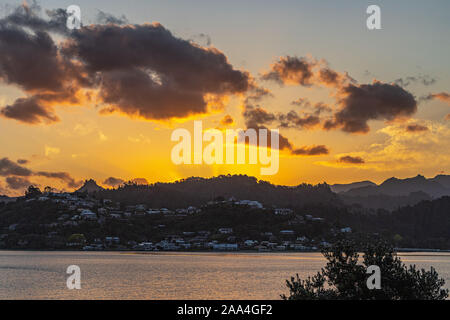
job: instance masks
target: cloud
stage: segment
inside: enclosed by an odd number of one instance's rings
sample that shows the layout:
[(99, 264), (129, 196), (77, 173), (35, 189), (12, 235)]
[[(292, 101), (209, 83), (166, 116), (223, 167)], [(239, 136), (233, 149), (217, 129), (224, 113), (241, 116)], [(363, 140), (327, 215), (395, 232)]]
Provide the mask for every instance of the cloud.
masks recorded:
[(438, 99), (445, 102), (450, 103), (450, 94), (446, 92), (443, 92), (439, 93), (431, 94), (431, 97), (434, 99)]
[(278, 61), (271, 65), (271, 70), (267, 72), (263, 73), (261, 78), (264, 80), (271, 80), (276, 82), (280, 84), (286, 84), (308, 86), (312, 85), (313, 69), (317, 63), (314, 61), (310, 61), (305, 58), (301, 57), (295, 57), (288, 56), (284, 57), (280, 57)]
[(305, 128), (307, 129), (312, 128), (320, 124), (320, 117), (316, 114), (308, 114), (300, 115), (295, 111), (291, 110), (291, 111), (285, 114), (279, 114), (278, 117), (281, 127), (292, 128)]
[(49, 156), (58, 154), (60, 153), (60, 149), (56, 147), (52, 147), (47, 145), (45, 145), (44, 150), (45, 156)]
[[(286, 84), (306, 86), (324, 86), (333, 88), (336, 101), (336, 111), (329, 117), (321, 117), (320, 112), (333, 112), (332, 108), (322, 103), (316, 104), (317, 112), (305, 112), (300, 116), (294, 111), (281, 116), (282, 120), (281, 127), (314, 128), (321, 124), (324, 130), (338, 129), (350, 133), (366, 133), (370, 131), (369, 120), (381, 120), (388, 121), (407, 119), (417, 111), (417, 102), (412, 94), (397, 84), (391, 84), (375, 81), (370, 84), (359, 84), (346, 73), (341, 73), (331, 69), (327, 61), (287, 56), (280, 58), (272, 65), (270, 71), (262, 74), (262, 79), (275, 81), (281, 84)], [(310, 108), (311, 104), (308, 99), (301, 98), (292, 102), (292, 104), (303, 108)], [(419, 77), (414, 79), (410, 78), (409, 81), (418, 80), (428, 83), (433, 82), (427, 77)], [(441, 94), (435, 98), (446, 99), (446, 96)], [(249, 119), (254, 118), (249, 115)]]
[(436, 79), (429, 77), (431, 76), (425, 75), (420, 75), (416, 76), (408, 76), (404, 78), (399, 78), (394, 81), (394, 83), (402, 87), (406, 87), (410, 85), (410, 84), (414, 84), (419, 83), (425, 86), (429, 86), (434, 84), (436, 83)]
[[(36, 5), (29, 6), (24, 4), (16, 9), (13, 13), (0, 20), (0, 80), (7, 84), (19, 86), (28, 95), (1, 109), (0, 115), (28, 124), (51, 123), (60, 120), (54, 113), (54, 106), (63, 104), (82, 105), (84, 101), (95, 101), (101, 108), (102, 114), (115, 112), (151, 120), (164, 120), (208, 113), (213, 102), (220, 101), (231, 95), (242, 95), (255, 86), (248, 72), (235, 69), (230, 63), (224, 53), (213, 47), (204, 47), (177, 37), (159, 23), (137, 25), (124, 25), (126, 18), (116, 18), (99, 10), (97, 20), (104, 24), (91, 24), (69, 32), (65, 25), (66, 11), (61, 9), (46, 12), (48, 19), (40, 18), (40, 8)], [(59, 33), (60, 43), (56, 44), (51, 35), (55, 32)]]
[(25, 159), (18, 159), (17, 162), (19, 164), (25, 164), (29, 163), (29, 160)]
[(208, 112), (205, 96), (209, 94), (219, 96), (244, 93), (250, 88), (250, 77), (248, 73), (234, 69), (222, 52), (215, 48), (205, 48), (176, 37), (159, 23), (152, 24), (119, 26), (110, 24), (106, 25), (91, 25), (81, 29), (66, 42), (63, 51), (65, 56), (78, 59), (90, 73), (101, 73), (100, 96), (103, 102), (109, 105), (108, 111), (119, 111), (126, 114), (151, 119), (162, 119), (179, 118)]
[(361, 157), (357, 156), (352, 156), (346, 155), (348, 156), (341, 156), (338, 160), (338, 162), (352, 164), (363, 164), (366, 162)]
[(123, 184), (125, 181), (119, 178), (111, 177), (109, 177), (103, 181), (103, 184), (112, 187), (117, 187), (119, 185)]
[(445, 116), (445, 120), (446, 120), (450, 121), (450, 114), (448, 114)]
[(83, 181), (77, 181), (73, 178), (71, 177), (69, 173), (65, 172), (52, 172), (40, 171), (33, 174), (43, 177), (58, 179), (64, 181), (67, 185), (68, 187), (72, 188), (76, 188), (80, 187), (83, 183)]
[[(299, 116), (295, 111), (291, 111), (286, 114), (281, 113), (275, 114), (268, 111), (258, 106), (246, 105), (243, 111), (243, 114), (247, 128), (251, 128), (257, 130), (262, 129), (266, 129), (269, 135), (267, 139), (268, 144), (271, 140), (271, 134), (277, 134), (269, 130), (266, 125), (272, 124), (275, 121), (281, 128), (298, 127), (310, 128), (318, 124), (320, 120), (317, 115), (307, 115), (303, 117)], [(317, 155), (328, 154), (329, 152), (328, 148), (324, 145), (314, 146), (304, 146), (299, 148), (295, 147), (289, 139), (280, 133), (278, 133), (279, 147), (280, 150), (287, 150), (291, 155), (298, 156), (313, 156)]]
[(125, 15), (123, 15), (119, 17), (117, 17), (111, 14), (105, 12), (99, 9), (96, 18), (96, 22), (100, 23), (101, 24), (113, 24), (120, 25), (127, 24), (128, 20)]
[(20, 98), (15, 101), (12, 105), (9, 105), (0, 110), (0, 114), (5, 117), (17, 120), (26, 123), (31, 124), (35, 124), (43, 122), (50, 123), (59, 121), (59, 118), (53, 114), (53, 110), (51, 108), (43, 106), (40, 102), (36, 97), (32, 97), (28, 98)]
[(282, 85), (299, 85), (307, 87), (314, 86), (341, 87), (347, 83), (356, 82), (346, 73), (340, 73), (330, 68), (328, 62), (323, 59), (318, 61), (314, 59), (309, 59), (304, 57), (288, 56), (280, 57), (276, 62), (271, 65), (270, 70), (262, 74), (261, 79), (274, 81)]
[(414, 123), (406, 126), (406, 131), (409, 132), (413, 133), (420, 132), (428, 131), (429, 130), (427, 126), (422, 125)]
[(40, 15), (42, 10), (35, 0), (30, 5), (24, 1), (22, 5), (18, 6), (8, 15), (0, 20), (0, 24), (5, 24), (30, 28), (37, 31), (48, 31), (65, 34), (69, 31), (66, 26), (67, 16), (66, 10), (64, 9), (46, 10), (46, 14), (50, 19), (43, 19)]
[(130, 181), (130, 182), (138, 185), (147, 185), (149, 184), (147, 180), (144, 178), (135, 178)]
[[(50, 178), (54, 179), (58, 179), (66, 183), (68, 187), (73, 188), (79, 187), (82, 183), (82, 181), (76, 181), (69, 173), (65, 172), (56, 172), (38, 171), (36, 172), (23, 166), (8, 159), (5, 157), (0, 160), (0, 176), (13, 178), (14, 177), (29, 177), (33, 176)], [(10, 181), (16, 181), (15, 179)]]
[(220, 120), (220, 124), (224, 126), (229, 126), (233, 124), (234, 124), (234, 120), (230, 115), (226, 115)]
[(420, 97), (419, 101), (439, 100), (450, 104), (450, 93), (445, 92), (441, 92), (439, 93), (431, 93), (425, 96)]
[(325, 129), (341, 128), (343, 131), (351, 133), (367, 133), (370, 129), (368, 125), (368, 121), (373, 120), (381, 120), (390, 121), (404, 118), (408, 118), (417, 111), (417, 103), (413, 95), (399, 86), (394, 84), (389, 84), (378, 82), (358, 85), (349, 84), (341, 89), (340, 110), (335, 113), (332, 119), (325, 121), (324, 126)]
[(264, 125), (269, 124), (276, 120), (276, 115), (270, 112), (269, 112), (262, 108), (258, 106), (247, 105), (244, 109), (243, 114), (245, 121), (247, 127), (252, 128), (257, 128), (260, 126)]
[(31, 185), (32, 184), (29, 180), (25, 178), (12, 176), (13, 177), (7, 177), (6, 180), (7, 186), (11, 189), (16, 190), (23, 189)]
[(30, 176), (33, 174), (32, 171), (12, 161), (5, 157), (5, 158), (0, 159), (0, 176), (11, 176), (9, 175), (21, 176), (25, 177), (26, 176)]
[(299, 98), (291, 102), (291, 104), (299, 107), (303, 107), (307, 108), (311, 106), (311, 105), (310, 101), (306, 98)]
[(329, 151), (327, 147), (323, 145), (315, 145), (313, 146), (304, 146), (300, 148), (293, 149), (291, 153), (294, 155), (308, 156), (312, 156), (325, 155), (329, 154)]
[[(442, 150), (450, 150), (450, 129), (445, 125), (438, 122), (426, 121), (425, 125), (430, 129), (419, 134), (412, 134), (406, 131), (404, 124), (395, 124), (389, 125), (376, 132), (385, 136), (385, 140), (380, 143), (369, 145), (362, 150), (353, 153), (351, 157), (359, 157), (364, 159), (364, 165), (357, 167), (362, 170), (373, 170), (398, 175), (401, 171), (407, 175), (419, 172), (435, 172), (439, 168), (446, 170), (450, 165), (450, 156)], [(348, 164), (336, 161), (323, 161), (316, 164), (332, 167), (340, 168), (349, 166)], [(345, 156), (345, 154), (339, 156)]]

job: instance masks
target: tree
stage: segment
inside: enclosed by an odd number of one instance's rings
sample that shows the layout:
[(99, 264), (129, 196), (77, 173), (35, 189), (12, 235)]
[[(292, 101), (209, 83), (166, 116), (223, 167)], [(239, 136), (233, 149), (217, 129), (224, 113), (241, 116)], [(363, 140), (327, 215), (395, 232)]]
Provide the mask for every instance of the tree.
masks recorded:
[(44, 193), (47, 194), (51, 193), (53, 192), (53, 188), (49, 186), (46, 186), (44, 189)]
[(70, 243), (78, 244), (81, 245), (85, 243), (86, 242), (86, 238), (85, 238), (84, 234), (71, 234), (73, 235), (69, 236), (68, 241)]
[(42, 195), (42, 193), (40, 189), (39, 188), (32, 185), (31, 184), (25, 192), (25, 197), (28, 198), (34, 198)]
[[(289, 290), (289, 296), (281, 295), (284, 300), (412, 300), (445, 300), (448, 296), (448, 290), (442, 288), (445, 282), (432, 267), (430, 271), (416, 269), (415, 265), (408, 267), (401, 262), (394, 252), (392, 247), (385, 242), (367, 243), (363, 249), (363, 256), (360, 264), (358, 248), (354, 242), (347, 240), (340, 240), (329, 248), (325, 248), (322, 253), (328, 261), (325, 267), (320, 270), (316, 275), (303, 280), (298, 275), (285, 282)], [(375, 265), (380, 268), (381, 282), (381, 289), (369, 289), (366, 282), (369, 276), (366, 272), (369, 265)]]

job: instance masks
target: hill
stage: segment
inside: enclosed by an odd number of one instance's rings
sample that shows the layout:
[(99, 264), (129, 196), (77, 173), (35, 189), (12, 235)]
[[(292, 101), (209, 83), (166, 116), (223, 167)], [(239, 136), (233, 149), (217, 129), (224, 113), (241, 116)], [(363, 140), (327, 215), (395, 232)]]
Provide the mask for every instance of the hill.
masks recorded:
[(85, 192), (89, 193), (96, 192), (104, 190), (104, 188), (98, 185), (95, 180), (91, 179), (87, 180), (86, 180), (83, 186), (79, 188), (76, 192)]
[(97, 193), (97, 197), (108, 199), (126, 204), (141, 203), (154, 207), (178, 208), (192, 205), (199, 206), (218, 197), (254, 200), (258, 201), (267, 206), (296, 207), (311, 203), (340, 203), (339, 199), (326, 183), (317, 185), (303, 184), (293, 187), (276, 185), (245, 175), (227, 175), (210, 178), (202, 178), (194, 177), (171, 183), (158, 183), (150, 185), (140, 185), (128, 183), (116, 189), (103, 190)]

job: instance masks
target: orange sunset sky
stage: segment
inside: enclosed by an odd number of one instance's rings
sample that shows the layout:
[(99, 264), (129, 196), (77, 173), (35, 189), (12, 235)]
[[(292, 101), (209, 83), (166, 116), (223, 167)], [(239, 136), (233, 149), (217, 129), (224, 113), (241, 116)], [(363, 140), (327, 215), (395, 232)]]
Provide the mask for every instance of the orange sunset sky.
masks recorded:
[[(304, 182), (316, 184), (325, 181), (331, 184), (367, 180), (379, 183), (392, 176), (403, 178), (422, 174), (428, 177), (441, 173), (450, 174), (450, 44), (448, 40), (450, 3), (446, 1), (379, 1), (382, 12), (382, 30), (366, 29), (366, 1), (266, 1), (193, 1), (131, 1), (133, 5), (118, 1), (77, 1), (82, 13), (82, 28), (72, 31), (66, 28), (65, 10), (72, 2), (63, 1), (13, 2), (0, 5), (0, 194), (19, 195), (31, 183), (44, 187), (49, 185), (62, 190), (75, 190), (84, 179), (92, 178), (105, 187), (136, 178), (145, 178), (148, 182), (171, 181), (192, 176), (210, 177), (222, 174), (246, 174), (278, 184), (295, 185)], [(169, 157), (174, 143), (170, 138), (173, 130), (180, 127), (193, 130), (193, 120), (203, 120), (203, 128), (278, 128), (281, 135), (279, 172), (272, 176), (260, 176), (260, 165), (174, 165)]]

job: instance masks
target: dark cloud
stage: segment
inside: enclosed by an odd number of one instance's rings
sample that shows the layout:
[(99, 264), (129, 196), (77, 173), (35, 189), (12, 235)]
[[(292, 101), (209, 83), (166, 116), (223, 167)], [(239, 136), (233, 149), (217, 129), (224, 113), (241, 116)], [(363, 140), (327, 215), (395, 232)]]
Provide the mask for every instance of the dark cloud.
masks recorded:
[(14, 119), (26, 123), (31, 124), (35, 124), (43, 122), (50, 123), (59, 121), (59, 119), (53, 112), (52, 108), (43, 106), (36, 97), (31, 97), (29, 98), (20, 98), (15, 101), (12, 105), (8, 105), (1, 109), (0, 110), (0, 114), (4, 117)]
[(257, 85), (252, 85), (252, 86), (248, 92), (248, 93), (245, 100), (245, 104), (249, 104), (261, 101), (263, 98), (268, 97), (273, 97), (273, 95), (270, 91), (269, 89), (261, 87), (255, 86)]
[(296, 100), (291, 102), (291, 104), (300, 107), (309, 108), (311, 105), (310, 101), (306, 98), (299, 98)]
[(373, 120), (384, 120), (389, 121), (403, 117), (408, 118), (417, 111), (417, 103), (413, 95), (399, 86), (394, 84), (387, 84), (379, 82), (375, 82), (372, 84), (355, 85), (351, 84), (342, 88), (340, 92), (343, 97), (340, 100), (341, 109), (335, 113), (333, 119), (326, 120), (323, 127), (326, 129), (341, 128), (343, 131), (351, 133), (367, 133), (370, 129), (368, 125), (368, 121)]
[(91, 25), (73, 33), (70, 40), (66, 44), (63, 51), (66, 56), (78, 59), (92, 73), (101, 72), (100, 95), (105, 103), (110, 105), (109, 111), (120, 111), (130, 115), (136, 115), (150, 119), (166, 119), (207, 112), (207, 102), (204, 96), (210, 94), (219, 96), (246, 92), (250, 87), (250, 77), (248, 73), (235, 70), (222, 52), (214, 48), (203, 48), (183, 39), (177, 38), (160, 24), (153, 24), (119, 26), (115, 25)]
[(293, 149), (291, 152), (293, 155), (310, 156), (326, 155), (329, 154), (329, 150), (326, 146), (322, 145), (316, 145), (312, 146), (304, 146), (300, 148)]
[(96, 17), (96, 21), (101, 24), (113, 24), (120, 25), (127, 24), (128, 20), (125, 15), (118, 17), (100, 10), (99, 9)]
[(450, 103), (450, 94), (446, 92), (442, 92), (438, 93), (431, 93), (426, 96), (421, 97), (420, 100), (420, 101), (437, 100), (435, 99), (440, 100), (444, 102)]
[(11, 14), (0, 20), (0, 80), (5, 83), (18, 86), (27, 93), (27, 97), (19, 98), (12, 104), (0, 109), (0, 114), (5, 117), (29, 124), (35, 124), (43, 122), (49, 123), (57, 121), (58, 117), (53, 114), (52, 102), (68, 102), (74, 104), (79, 102), (75, 95), (79, 89), (81, 85), (86, 85), (90, 83), (80, 65), (61, 55), (60, 50), (48, 32), (68, 29), (65, 25), (65, 10), (60, 9), (46, 12), (50, 19), (44, 20), (39, 16), (40, 8), (35, 2), (29, 6), (25, 4), (19, 7)]
[(343, 156), (338, 159), (338, 162), (352, 164), (363, 164), (365, 163), (364, 159), (358, 156)]
[[(243, 114), (247, 127), (256, 128), (260, 126), (267, 125), (276, 122), (279, 127), (284, 128), (311, 129), (315, 127), (321, 123), (320, 113), (322, 112), (331, 110), (328, 106), (322, 103), (317, 103), (313, 108), (313, 112), (303, 112), (299, 114), (294, 109), (286, 113), (278, 113), (276, 114), (268, 111), (258, 106), (247, 105), (244, 110)], [(302, 102), (303, 106), (307, 103)], [(301, 102), (295, 101), (299, 103)]]
[(18, 159), (17, 162), (19, 164), (25, 164), (29, 163), (29, 160), (25, 159)]
[(425, 75), (420, 75), (416, 76), (409, 76), (404, 78), (400, 78), (395, 80), (394, 83), (400, 86), (405, 87), (409, 86), (410, 84), (414, 84), (418, 83), (423, 85), (428, 86), (432, 85), (436, 83), (436, 79), (429, 77), (431, 76)]
[(210, 46), (212, 42), (210, 36), (204, 33), (202, 33), (195, 35), (193, 38), (198, 40), (196, 42), (200, 43), (200, 45), (203, 41), (205, 46)]
[(58, 179), (65, 182), (69, 188), (76, 188), (80, 187), (83, 183), (82, 181), (75, 181), (75, 179), (71, 177), (69, 173), (65, 172), (50, 172), (40, 171), (35, 173), (35, 175), (49, 178)]
[(130, 181), (130, 182), (135, 184), (142, 185), (147, 185), (149, 184), (147, 180), (144, 178), (135, 178)]
[(124, 183), (125, 181), (119, 178), (111, 177), (109, 177), (103, 181), (103, 184), (112, 187), (116, 187)]
[(12, 13), (0, 20), (0, 25), (7, 25), (25, 27), (29, 28), (35, 31), (49, 31), (63, 34), (69, 32), (66, 26), (67, 16), (66, 9), (45, 10), (49, 19), (43, 19), (41, 16), (41, 8), (35, 0), (30, 4), (25, 3), (15, 8)]
[(320, 86), (325, 86), (339, 88), (348, 83), (353, 83), (357, 82), (346, 73), (340, 73), (330, 68), (327, 61), (323, 60), (318, 61), (309, 59), (302, 57), (295, 57), (287, 56), (285, 57), (280, 57), (271, 67), (270, 71), (263, 73), (261, 77), (264, 80), (271, 80), (281, 84), (299, 85), (308, 87), (313, 85)]
[(284, 57), (280, 57), (280, 59), (271, 66), (271, 70), (261, 75), (263, 80), (271, 80), (276, 82), (280, 84), (295, 84), (304, 86), (308, 86), (312, 84), (312, 79), (314, 74), (312, 69), (316, 66), (316, 62), (312, 61), (308, 61), (306, 58), (300, 57), (295, 57), (288, 56)]
[[(11, 14), (0, 20), (0, 81), (19, 86), (27, 93), (27, 97), (19, 99), (13, 104), (0, 109), (3, 116), (30, 124), (58, 121), (51, 108), (56, 104), (65, 103), (81, 105), (78, 96), (87, 96), (90, 90), (98, 90), (96, 103), (104, 106), (103, 113), (117, 111), (132, 116), (137, 116), (149, 119), (161, 119), (180, 118), (195, 114), (203, 114), (208, 112), (209, 102), (229, 95), (245, 93), (254, 86), (248, 73), (234, 69), (222, 52), (215, 48), (205, 48), (189, 41), (178, 38), (160, 24), (119, 25), (126, 22), (124, 17), (116, 18), (99, 10), (98, 19), (102, 24), (94, 24), (70, 31), (65, 26), (65, 15), (62, 9), (47, 11), (47, 20), (40, 17), (40, 8), (35, 4), (21, 6)], [(62, 37), (61, 45), (56, 45), (51, 36), (50, 32), (59, 32)]]
[[(328, 149), (323, 145), (317, 146), (304, 146), (300, 148), (296, 148), (289, 140), (289, 139), (280, 133), (273, 132), (266, 127), (265, 124), (269, 124), (275, 121), (279, 122), (280, 127), (289, 127), (293, 122), (297, 126), (302, 126), (306, 127), (314, 124), (317, 120), (310, 120), (307, 118), (301, 118), (293, 111), (285, 115), (281, 114), (276, 115), (267, 111), (260, 107), (246, 106), (243, 113), (247, 128), (258, 130), (261, 129), (266, 129), (268, 133), (267, 142), (269, 147), (271, 147), (270, 142), (272, 138), (272, 135), (278, 135), (279, 146), (279, 150), (287, 150), (291, 155), (300, 156), (307, 156), (325, 154), (329, 153)], [(311, 121), (311, 123), (307, 122)]]
[(229, 115), (225, 115), (220, 121), (221, 124), (225, 126), (228, 126), (233, 124), (234, 123), (234, 119)]
[(275, 114), (269, 112), (262, 108), (258, 106), (247, 105), (244, 110), (243, 114), (247, 128), (259, 128), (260, 126), (272, 123), (276, 118)]
[(33, 184), (28, 180), (28, 179), (20, 177), (13, 176), (11, 177), (7, 177), (6, 180), (7, 186), (11, 189), (16, 190), (23, 189)]
[(58, 55), (58, 49), (48, 33), (37, 30), (35, 34), (31, 34), (22, 29), (11, 27), (0, 23), (0, 76), (3, 81), (9, 84), (14, 84), (19, 86), (26, 91), (35, 90), (44, 90), (59, 91), (63, 89), (63, 82), (67, 76), (64, 64)]
[(5, 158), (0, 159), (0, 176), (8, 176), (12, 175), (17, 176), (30, 176), (34, 173), (32, 171), (12, 161), (5, 157)]
[(278, 119), (281, 127), (290, 128), (312, 128), (320, 124), (320, 117), (315, 114), (306, 114), (300, 115), (295, 111), (291, 110), (291, 111), (285, 114), (278, 114)]
[(423, 125), (417, 124), (411, 124), (407, 125), (406, 128), (405, 128), (407, 132), (411, 132), (412, 133), (417, 132), (421, 132), (428, 131), (429, 129), (428, 127)]
[(69, 173), (65, 172), (53, 172), (39, 171), (35, 172), (19, 164), (12, 161), (5, 157), (5, 158), (0, 159), (0, 176), (9, 177), (27, 177), (34, 176), (45, 177), (49, 178), (58, 179), (66, 183), (68, 187), (74, 188), (79, 187), (82, 183), (81, 181), (77, 181), (71, 177)]

